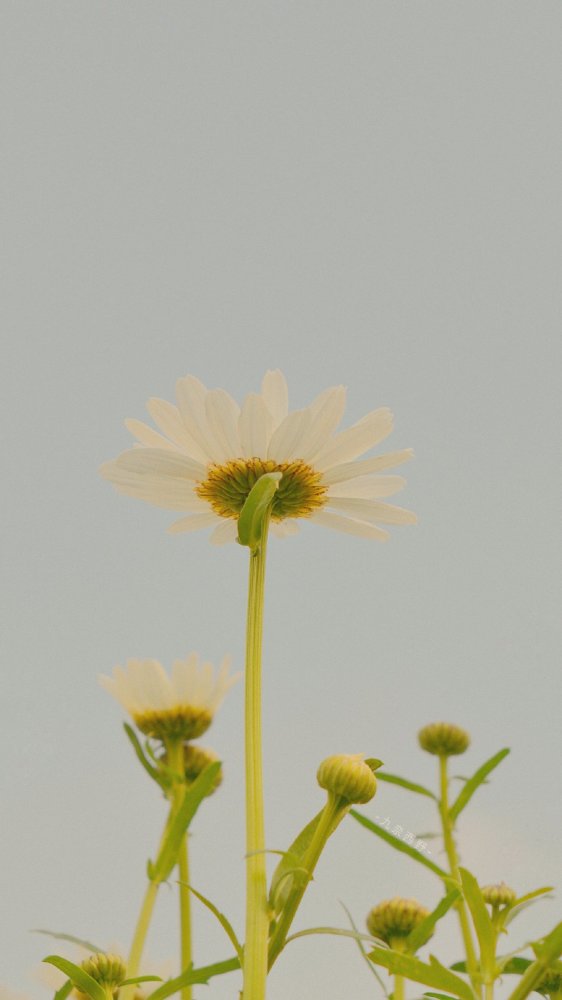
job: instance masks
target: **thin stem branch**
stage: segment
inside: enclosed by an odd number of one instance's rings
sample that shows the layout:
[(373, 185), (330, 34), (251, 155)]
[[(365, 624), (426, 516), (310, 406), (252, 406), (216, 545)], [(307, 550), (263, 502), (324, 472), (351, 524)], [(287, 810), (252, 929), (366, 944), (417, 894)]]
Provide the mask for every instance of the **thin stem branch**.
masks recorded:
[(261, 672), (266, 552), (269, 516), (266, 515), (261, 543), (250, 555), (249, 583), (246, 638), (245, 703), (246, 812), (246, 931), (244, 955), (244, 1000), (264, 1000), (266, 993), (268, 931), (267, 890), (263, 790), (261, 703)]
[[(192, 962), (191, 900), (191, 896), (189, 888), (188, 837), (185, 833), (180, 846), (178, 859), (179, 877), (180, 938), (181, 971), (185, 971)], [(181, 805), (185, 784), (184, 748), (182, 739), (167, 740), (167, 747), (168, 765), (177, 777), (172, 786), (170, 796), (172, 803), (172, 812), (174, 816)], [(192, 985), (182, 987), (181, 994), (182, 1000), (192, 1000)]]

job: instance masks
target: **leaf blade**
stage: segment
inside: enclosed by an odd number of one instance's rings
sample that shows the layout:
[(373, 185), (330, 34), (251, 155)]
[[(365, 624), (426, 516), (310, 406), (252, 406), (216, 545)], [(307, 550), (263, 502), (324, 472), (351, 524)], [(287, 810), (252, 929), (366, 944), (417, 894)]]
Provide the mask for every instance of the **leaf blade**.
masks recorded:
[(197, 969), (190, 968), (173, 979), (169, 980), (148, 996), (147, 1000), (165, 1000), (186, 985), (207, 984), (210, 978), (240, 969), (240, 962), (236, 956), (230, 959)]
[(503, 760), (510, 752), (510, 748), (504, 748), (496, 754), (482, 765), (475, 773), (465, 784), (449, 811), (451, 819), (455, 821), (461, 812), (466, 806), (480, 785), (484, 782), (486, 778)]
[(409, 951), (414, 952), (428, 941), (436, 924), (448, 911), (461, 895), (459, 889), (452, 889), (437, 905), (434, 909), (406, 938), (406, 944)]
[(44, 963), (50, 964), (57, 968), (62, 972), (70, 979), (74, 986), (78, 988), (93, 1000), (107, 1000), (105, 991), (87, 972), (69, 960), (57, 955), (50, 955), (43, 959)]
[(390, 844), (397, 850), (407, 855), (425, 866), (431, 870), (441, 878), (445, 879), (450, 878), (448, 874), (436, 864), (412, 847), (391, 834), (352, 808), (349, 814), (362, 825)]
[(385, 771), (380, 771), (377, 775), (377, 779), (381, 780), (388, 783), (397, 785), (411, 791), (431, 798), (434, 800), (437, 798), (433, 792), (419, 784)]
[(416, 982), (426, 985), (444, 989), (462, 1000), (474, 1000), (474, 993), (469, 985), (433, 958), (430, 965), (414, 957), (388, 949), (376, 948), (368, 956), (377, 964), (389, 969), (392, 973), (404, 976)]

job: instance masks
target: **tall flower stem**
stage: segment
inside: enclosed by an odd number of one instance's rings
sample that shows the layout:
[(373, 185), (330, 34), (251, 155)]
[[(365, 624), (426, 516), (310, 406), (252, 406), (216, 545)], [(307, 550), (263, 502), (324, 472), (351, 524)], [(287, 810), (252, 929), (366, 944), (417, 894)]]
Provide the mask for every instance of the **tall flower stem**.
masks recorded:
[[(452, 877), (460, 884), (461, 879), (452, 823), (449, 810), (447, 760), (447, 756), (439, 755), (440, 777), (440, 801), (439, 805), (444, 843)], [(481, 992), (479, 981), (476, 954), (467, 909), (464, 900), (460, 899), (457, 905), (457, 909), (465, 950), (467, 962), (467, 969), (473, 986), (479, 996)]]
[(268, 932), (267, 893), (263, 793), (261, 702), (261, 672), (266, 552), (269, 518), (266, 514), (260, 543), (251, 551), (250, 558), (246, 642), (245, 699), (245, 759), (246, 781), (246, 931), (244, 955), (244, 1000), (264, 1000), (266, 993)]
[(137, 922), (127, 964), (127, 975), (132, 978), (139, 973), (140, 963), (145, 942), (153, 912), (155, 902), (159, 887), (159, 882), (155, 881), (150, 881), (146, 889), (145, 894)]
[[(185, 971), (192, 962), (191, 900), (189, 887), (188, 834), (183, 834), (178, 857), (179, 881), (180, 934), (180, 948), (181, 970)], [(182, 739), (169, 739), (166, 746), (169, 766), (176, 776), (170, 792), (170, 797), (172, 804), (172, 816), (181, 805), (185, 782), (184, 747)], [(190, 984), (182, 988), (181, 993), (182, 1000), (192, 1000), (192, 988)]]

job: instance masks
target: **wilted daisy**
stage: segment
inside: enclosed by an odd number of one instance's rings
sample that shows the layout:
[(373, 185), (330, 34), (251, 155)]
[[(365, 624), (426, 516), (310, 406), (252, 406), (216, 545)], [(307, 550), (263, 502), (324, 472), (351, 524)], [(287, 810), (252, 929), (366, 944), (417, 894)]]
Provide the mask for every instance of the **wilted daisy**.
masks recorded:
[(238, 675), (229, 676), (230, 657), (224, 658), (215, 678), (212, 663), (206, 662), (200, 663), (199, 655), (193, 651), (185, 660), (174, 660), (170, 677), (159, 661), (152, 659), (128, 659), (125, 669), (117, 665), (112, 677), (100, 676), (100, 682), (120, 703), (131, 716), (137, 727), (147, 735), (161, 740), (179, 738), (187, 741), (198, 737), (206, 731), (230, 687), (237, 681)]
[(401, 476), (378, 474), (404, 462), (413, 455), (410, 449), (359, 459), (386, 438), (392, 429), (392, 413), (385, 407), (374, 410), (346, 430), (337, 431), (345, 409), (346, 390), (342, 385), (326, 389), (303, 409), (289, 412), (287, 383), (279, 370), (266, 372), (260, 392), (248, 394), (240, 407), (224, 389), (209, 390), (191, 374), (177, 381), (177, 405), (152, 397), (147, 408), (159, 431), (134, 418), (125, 422), (138, 444), (102, 466), (101, 474), (115, 485), (118, 491), (164, 508), (186, 513), (168, 530), (179, 533), (214, 526), (212, 541), (219, 544), (237, 539), (237, 520), (252, 486), (264, 473), (279, 472), (283, 474), (271, 508), (271, 530), (280, 537), (296, 533), (298, 519), (308, 519), (333, 529), (383, 541), (389, 536), (380, 524), (415, 524), (416, 518), (412, 512), (381, 501), (400, 490), (406, 482)]

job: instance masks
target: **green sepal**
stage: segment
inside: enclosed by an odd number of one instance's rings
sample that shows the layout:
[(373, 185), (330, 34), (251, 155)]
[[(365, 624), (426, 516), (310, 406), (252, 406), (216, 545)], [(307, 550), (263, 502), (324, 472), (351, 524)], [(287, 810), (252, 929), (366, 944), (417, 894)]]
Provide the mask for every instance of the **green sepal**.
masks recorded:
[(145, 982), (162, 982), (162, 977), (151, 975), (144, 975), (127, 979), (120, 983), (120, 988), (123, 987)]
[(104, 949), (87, 940), (62, 932), (55, 932), (45, 929), (34, 929), (30, 932), (45, 935), (57, 940), (60, 940), (75, 944), (93, 953), (97, 953), (104, 952)]
[(388, 772), (382, 772), (376, 777), (385, 782), (398, 785), (408, 790), (436, 800), (436, 795), (424, 786)]
[(490, 976), (494, 977), (495, 960), (496, 934), (480, 888), (476, 879), (468, 870), (461, 867), (459, 870), (461, 877), (463, 893), (471, 913), (480, 948), (481, 967), (485, 982)]
[[(324, 812), (323, 808), (301, 831), (289, 848), (283, 855), (273, 874), (268, 899), (269, 907), (272, 914), (279, 914), (283, 908), (294, 886), (301, 880), (306, 881), (309, 876), (307, 871), (302, 862), (311, 843)], [(329, 836), (338, 824), (337, 822), (329, 832)]]
[(437, 923), (448, 911), (461, 895), (459, 890), (455, 888), (448, 892), (429, 915), (416, 927), (412, 930), (405, 940), (406, 947), (409, 952), (413, 954), (428, 941), (432, 934), (434, 928)]
[(43, 959), (43, 962), (50, 964), (62, 971), (71, 981), (74, 986), (91, 998), (91, 1000), (107, 1000), (106, 992), (98, 982), (80, 967), (67, 959), (56, 955), (50, 955)]
[(475, 995), (471, 987), (462, 979), (440, 964), (434, 956), (430, 957), (429, 965), (412, 956), (397, 952), (391, 949), (376, 948), (367, 956), (376, 964), (381, 965), (393, 973), (400, 975), (424, 985), (442, 988), (462, 1000), (475, 1000)]
[(548, 893), (554, 890), (552, 886), (540, 888), (526, 894), (515, 900), (505, 917), (503, 922), (506, 927), (521, 912), (536, 901), (539, 897), (543, 897)]
[(220, 761), (215, 761), (207, 766), (190, 786), (185, 790), (182, 802), (176, 814), (171, 821), (168, 831), (158, 857), (154, 863), (149, 861), (147, 867), (148, 878), (152, 881), (161, 882), (166, 880), (176, 864), (183, 837), (200, 805), (213, 786), (217, 774), (221, 766)]
[(263, 475), (257, 480), (247, 497), (238, 520), (238, 540), (240, 544), (247, 546), (252, 550), (256, 549), (262, 541), (264, 526), (269, 516), (270, 507), (282, 476), (282, 472), (271, 472)]
[(441, 878), (444, 879), (449, 879), (448, 873), (441, 868), (417, 850), (376, 824), (360, 813), (351, 808), (350, 815), (362, 825), (378, 836), (399, 851), (406, 854), (431, 870)]
[(384, 762), (377, 758), (365, 758), (364, 762), (371, 770), (374, 774), (380, 767), (384, 766)]
[(160, 771), (150, 763), (146, 756), (138, 737), (134, 730), (128, 723), (124, 723), (124, 729), (137, 758), (145, 770), (154, 781), (165, 791), (169, 784), (164, 780)]
[(196, 984), (207, 984), (212, 977), (240, 969), (240, 962), (236, 956), (230, 959), (197, 969), (189, 968), (173, 979), (169, 980), (148, 996), (147, 1000), (164, 1000), (186, 986)]
[(501, 762), (510, 752), (510, 748), (504, 748), (482, 765), (471, 778), (467, 780), (457, 798), (449, 810), (449, 815), (454, 822), (459, 814), (466, 806), (480, 785), (484, 782), (487, 777)]
[(243, 962), (243, 949), (229, 920), (209, 899), (189, 885), (184, 882), (178, 884), (186, 886), (193, 895), (198, 899), (210, 910), (220, 923), (236, 951), (241, 966)]

